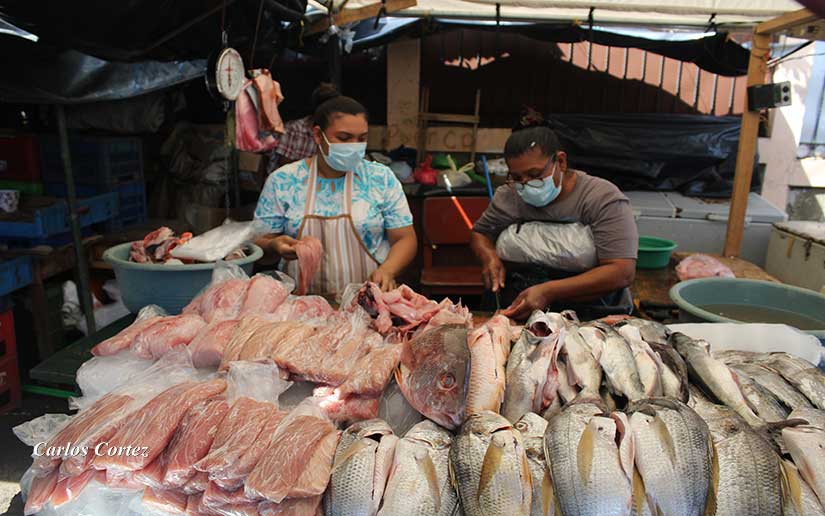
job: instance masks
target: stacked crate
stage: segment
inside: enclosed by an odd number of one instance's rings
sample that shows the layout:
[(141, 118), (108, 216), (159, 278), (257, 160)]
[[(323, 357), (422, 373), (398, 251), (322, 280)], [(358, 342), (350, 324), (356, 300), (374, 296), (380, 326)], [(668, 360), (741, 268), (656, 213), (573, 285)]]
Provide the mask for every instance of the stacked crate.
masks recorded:
[(0, 136), (0, 189), (9, 189), (18, 190), (22, 193), (39, 195), (43, 193), (43, 185), (41, 179), (38, 142), (37, 137), (33, 135), (17, 135), (15, 136)]
[(0, 414), (4, 414), (19, 407), (21, 400), (21, 385), (16, 347), (16, 343), (12, 310), (0, 313)]
[[(117, 193), (118, 201), (118, 216), (107, 223), (107, 231), (119, 230), (146, 221), (146, 196), (143, 170), (142, 145), (140, 138), (126, 137), (78, 137), (70, 139), (70, 148), (73, 176), (78, 197), (83, 197), (112, 192)], [(65, 198), (66, 187), (59, 142), (55, 137), (41, 138), (41, 165), (46, 194)]]

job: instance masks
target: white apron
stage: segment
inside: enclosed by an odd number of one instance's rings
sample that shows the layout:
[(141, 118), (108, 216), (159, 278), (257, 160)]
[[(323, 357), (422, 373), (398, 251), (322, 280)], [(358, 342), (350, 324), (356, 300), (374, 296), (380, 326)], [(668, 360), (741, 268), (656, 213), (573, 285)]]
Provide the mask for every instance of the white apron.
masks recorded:
[[(353, 199), (353, 172), (346, 173), (342, 207), (343, 213), (336, 216), (327, 217), (314, 215), (317, 185), (317, 156), (311, 162), (304, 216), (297, 235), (298, 240), (308, 235), (318, 238), (322, 242), (323, 252), (319, 269), (310, 283), (307, 293), (331, 297), (343, 291), (347, 284), (365, 282), (380, 264), (367, 248), (356, 228), (351, 215)], [(287, 273), (298, 281), (300, 272), (297, 259), (286, 263)]]

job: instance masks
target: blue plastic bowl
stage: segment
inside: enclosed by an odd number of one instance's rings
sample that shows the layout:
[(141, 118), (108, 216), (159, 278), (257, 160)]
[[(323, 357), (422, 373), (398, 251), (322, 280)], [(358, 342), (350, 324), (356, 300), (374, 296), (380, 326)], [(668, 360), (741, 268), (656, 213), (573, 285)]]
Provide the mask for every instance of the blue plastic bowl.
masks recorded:
[(727, 304), (755, 306), (794, 312), (823, 322), (823, 328), (803, 331), (825, 341), (825, 296), (814, 291), (780, 283), (736, 278), (703, 278), (680, 282), (673, 286), (668, 294), (680, 309), (680, 318), (686, 322), (743, 322), (701, 309), (702, 305), (722, 305)]
[[(206, 286), (210, 283), (215, 263), (175, 265), (133, 263), (129, 261), (130, 242), (111, 247), (103, 253), (103, 260), (112, 265), (121, 293), (123, 303), (131, 312), (136, 313), (146, 305), (155, 304), (165, 309), (169, 314), (177, 314)], [(250, 243), (247, 247), (248, 257), (230, 262), (238, 265), (248, 274), (252, 273), (254, 262), (263, 256), (262, 248)]]

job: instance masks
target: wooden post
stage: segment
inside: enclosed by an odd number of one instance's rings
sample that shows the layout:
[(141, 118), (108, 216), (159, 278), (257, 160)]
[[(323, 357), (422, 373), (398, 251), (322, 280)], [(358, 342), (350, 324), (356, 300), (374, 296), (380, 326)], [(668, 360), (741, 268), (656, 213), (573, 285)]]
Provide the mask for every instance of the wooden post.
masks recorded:
[(390, 43), (387, 48), (387, 120), (388, 132), (386, 145), (388, 150), (393, 149), (403, 144), (409, 147), (416, 146), (416, 137), (418, 133), (418, 114), (421, 107), (419, 101), (420, 87), (420, 76), (421, 44), (419, 39), (408, 39)]
[[(740, 254), (749, 194), (751, 183), (758, 136), (759, 112), (747, 110), (747, 96), (745, 96), (746, 104), (743, 111), (735, 172), (734, 184), (728, 221), (724, 255), (730, 257), (736, 257)], [(770, 52), (771, 35), (754, 32), (747, 76), (747, 87), (764, 84), (767, 71), (767, 62)]]
[(481, 91), (479, 88), (476, 92), (475, 105), (474, 113), (475, 119), (472, 129), (472, 148), (471, 152), (470, 163), (475, 163), (475, 158), (477, 149), (478, 129), (480, 118), (480, 105)]

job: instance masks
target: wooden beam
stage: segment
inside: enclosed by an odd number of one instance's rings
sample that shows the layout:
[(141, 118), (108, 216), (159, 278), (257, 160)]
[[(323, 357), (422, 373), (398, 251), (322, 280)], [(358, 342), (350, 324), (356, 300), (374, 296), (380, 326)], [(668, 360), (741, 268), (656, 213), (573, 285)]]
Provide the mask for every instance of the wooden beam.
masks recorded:
[[(382, 4), (379, 0), (378, 2), (358, 8), (348, 9), (346, 8), (341, 12), (334, 15), (334, 25), (341, 26), (376, 17), (381, 10)], [(385, 9), (387, 14), (411, 7), (417, 6), (417, 0), (386, 0)], [(312, 23), (306, 31), (304, 35), (312, 35), (327, 30), (330, 26), (330, 21), (328, 15)]]
[[(441, 126), (427, 128), (425, 148), (431, 152), (464, 153), (471, 153), (473, 140), (472, 127), (466, 126)], [(407, 139), (398, 138), (402, 134), (397, 126), (388, 126), (370, 125), (368, 148), (390, 150), (401, 144), (411, 147), (417, 148), (418, 143), (415, 134), (407, 134)], [(499, 154), (503, 152), (504, 145), (511, 132), (510, 128), (479, 128), (477, 132), (477, 153)], [(387, 145), (391, 140), (394, 145)]]
[[(749, 194), (751, 183), (758, 135), (759, 117), (759, 111), (749, 111), (747, 107), (747, 96), (743, 99), (746, 104), (743, 110), (732, 197), (728, 221), (724, 255), (730, 257), (736, 257), (740, 254)], [(747, 82), (747, 87), (764, 84), (767, 72), (767, 62), (770, 52), (771, 35), (767, 34), (759, 34), (755, 33), (753, 38), (748, 69)]]
[(755, 34), (760, 35), (769, 35), (801, 25), (814, 22), (821, 18), (806, 8), (801, 10), (790, 12), (773, 19), (763, 22), (756, 26), (755, 30)]
[(474, 124), (480, 123), (479, 117), (474, 115), (449, 114), (437, 113), (419, 113), (419, 118), (424, 120), (438, 122), (451, 123)]

